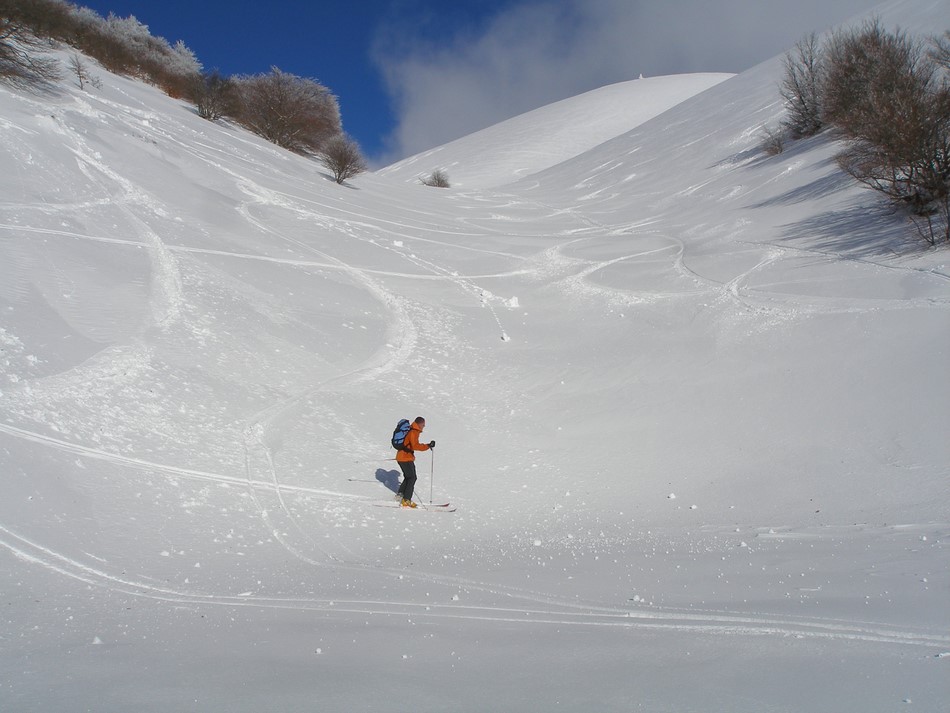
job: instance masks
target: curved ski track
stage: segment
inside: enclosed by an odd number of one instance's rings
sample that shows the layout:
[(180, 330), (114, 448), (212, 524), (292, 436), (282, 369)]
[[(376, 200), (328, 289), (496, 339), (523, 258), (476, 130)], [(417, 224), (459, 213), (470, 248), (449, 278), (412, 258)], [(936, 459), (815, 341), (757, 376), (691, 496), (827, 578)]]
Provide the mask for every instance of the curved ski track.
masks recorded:
[[(181, 604), (208, 606), (247, 607), (379, 616), (479, 621), (489, 624), (517, 624), (527, 626), (555, 626), (608, 627), (620, 629), (677, 631), (707, 635), (763, 636), (842, 640), (927, 648), (944, 648), (950, 645), (950, 637), (900, 629), (879, 624), (861, 624), (821, 619), (758, 617), (721, 612), (688, 612), (669, 609), (615, 609), (577, 604), (562, 604), (549, 608), (532, 608), (469, 606), (461, 604), (419, 604), (408, 602), (306, 598), (285, 598), (204, 594), (179, 590), (121, 577), (66, 557), (0, 526), (0, 544), (21, 560), (38, 565), (91, 586), (104, 587), (118, 593)], [(512, 597), (511, 592), (499, 591), (496, 594)]]

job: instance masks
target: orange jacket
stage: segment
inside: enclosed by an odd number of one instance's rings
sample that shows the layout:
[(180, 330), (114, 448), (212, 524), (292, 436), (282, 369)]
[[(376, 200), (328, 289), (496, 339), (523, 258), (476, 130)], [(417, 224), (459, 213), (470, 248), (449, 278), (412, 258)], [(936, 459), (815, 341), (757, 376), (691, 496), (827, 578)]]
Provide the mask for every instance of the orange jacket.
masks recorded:
[[(404, 441), (404, 445), (408, 446), (413, 451), (424, 451), (430, 449), (428, 444), (418, 442), (422, 431), (418, 424), (412, 423), (410, 430)], [(411, 462), (415, 461), (414, 453), (401, 450), (396, 453), (396, 460), (399, 462)]]

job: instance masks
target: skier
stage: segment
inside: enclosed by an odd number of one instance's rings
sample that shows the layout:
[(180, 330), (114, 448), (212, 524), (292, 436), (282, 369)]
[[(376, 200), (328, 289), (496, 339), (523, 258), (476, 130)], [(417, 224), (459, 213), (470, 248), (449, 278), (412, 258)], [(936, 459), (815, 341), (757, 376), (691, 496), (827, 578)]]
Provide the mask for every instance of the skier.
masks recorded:
[(412, 501), (414, 486), (417, 479), (414, 451), (423, 451), (435, 448), (435, 440), (431, 441), (427, 444), (419, 443), (419, 437), (425, 427), (425, 419), (420, 416), (414, 420), (404, 442), (404, 448), (398, 451), (396, 457), (397, 462), (404, 475), (404, 479), (399, 488), (398, 494), (401, 499), (402, 507), (417, 508), (416, 503)]

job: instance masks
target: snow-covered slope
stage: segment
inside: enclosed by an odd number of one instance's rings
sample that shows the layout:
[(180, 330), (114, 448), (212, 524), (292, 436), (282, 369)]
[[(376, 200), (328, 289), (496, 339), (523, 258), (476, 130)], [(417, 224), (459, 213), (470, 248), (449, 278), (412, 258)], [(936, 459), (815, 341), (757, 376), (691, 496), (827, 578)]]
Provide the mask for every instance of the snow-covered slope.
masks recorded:
[[(497, 710), (942, 712), (949, 693), (950, 383), (942, 366), (950, 349), (950, 271), (947, 251), (921, 248), (903, 222), (838, 173), (830, 137), (812, 138), (771, 159), (758, 150), (760, 128), (781, 118), (776, 59), (698, 93), (650, 120), (498, 190), (437, 191), (375, 173), (338, 187), (318, 167), (230, 126), (210, 124), (152, 88), (99, 71), (103, 88), (82, 92), (65, 82), (45, 96), (0, 89), (0, 599), (0, 709), (127, 711)], [(398, 474), (387, 439), (398, 419), (422, 414), (437, 450), (419, 455), (418, 499), (456, 503), (452, 514), (390, 508)], [(884, 22), (918, 31), (950, 26), (947, 4), (904, 0), (877, 9)]]
[(625, 133), (690, 97), (732, 76), (727, 74), (690, 74), (640, 79), (613, 84), (533, 110), (449, 143), (418, 154), (379, 170), (380, 175), (417, 183), (439, 169), (446, 172), (454, 188), (489, 188), (506, 184), (579, 155), (601, 143)]

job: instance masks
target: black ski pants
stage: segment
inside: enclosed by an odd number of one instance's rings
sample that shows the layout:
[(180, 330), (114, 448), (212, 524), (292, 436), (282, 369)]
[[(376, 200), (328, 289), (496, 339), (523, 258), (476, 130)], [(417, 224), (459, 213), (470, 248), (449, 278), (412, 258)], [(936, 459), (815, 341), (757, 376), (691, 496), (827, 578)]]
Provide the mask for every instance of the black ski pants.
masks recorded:
[(399, 466), (403, 473), (404, 478), (399, 488), (398, 493), (406, 500), (412, 500), (415, 484), (417, 479), (415, 463), (411, 461), (405, 462), (397, 461)]

